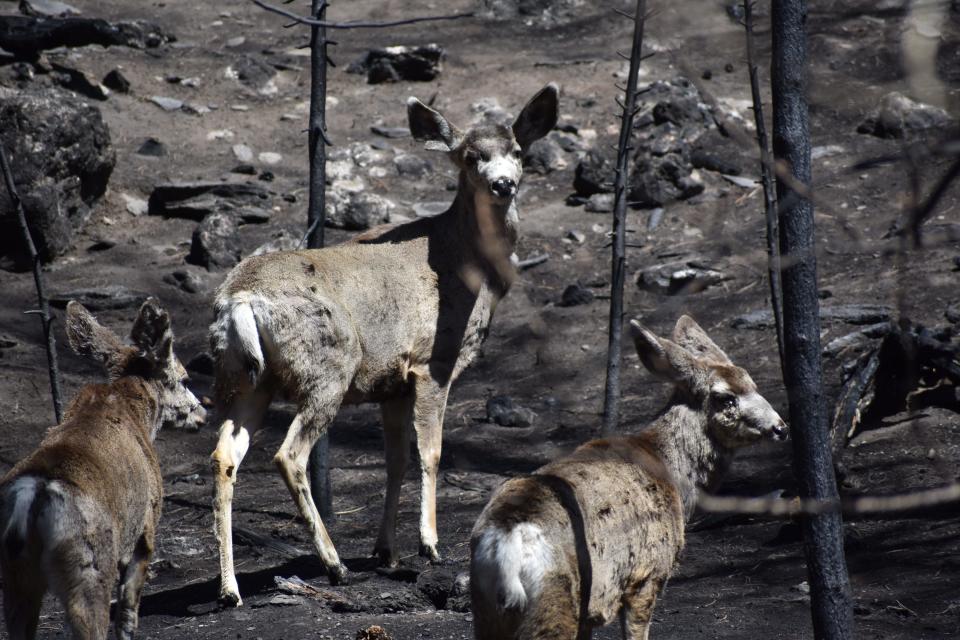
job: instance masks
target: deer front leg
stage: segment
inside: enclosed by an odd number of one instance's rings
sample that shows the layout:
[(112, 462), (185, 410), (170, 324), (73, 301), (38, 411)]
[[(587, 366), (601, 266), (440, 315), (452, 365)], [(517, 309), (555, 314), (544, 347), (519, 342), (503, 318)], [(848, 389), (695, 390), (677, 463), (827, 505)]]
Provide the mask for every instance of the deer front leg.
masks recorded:
[(412, 421), (413, 397), (407, 397), (382, 403), (381, 408), (383, 418), (387, 480), (383, 516), (379, 533), (373, 553), (378, 557), (381, 566), (396, 567), (398, 563), (396, 548), (396, 525), (399, 502), (402, 484), (409, 461), (409, 437)]
[(298, 414), (289, 428), (285, 439), (274, 460), (311, 534), (312, 541), (321, 560), (326, 567), (331, 585), (347, 584), (347, 570), (340, 560), (313, 500), (306, 471), (309, 454), (312, 448), (336, 413), (336, 405), (328, 412), (321, 414), (311, 411), (308, 418), (304, 417), (305, 411)]
[(440, 385), (430, 378), (418, 378), (415, 387), (415, 398), (413, 422), (416, 435), (421, 472), (420, 554), (434, 563), (440, 563), (440, 556), (437, 550), (438, 539), (436, 521), (436, 479), (441, 453), (443, 419), (449, 387), (448, 385)]

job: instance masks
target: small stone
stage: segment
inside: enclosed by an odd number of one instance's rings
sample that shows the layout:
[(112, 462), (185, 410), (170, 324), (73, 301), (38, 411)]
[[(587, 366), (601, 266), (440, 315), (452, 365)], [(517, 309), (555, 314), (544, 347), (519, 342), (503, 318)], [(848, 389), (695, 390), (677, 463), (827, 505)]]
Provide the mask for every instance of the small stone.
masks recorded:
[(226, 41), (225, 46), (229, 48), (233, 48), (238, 47), (242, 45), (246, 42), (246, 38), (242, 36), (236, 36), (238, 37), (231, 38)]
[(203, 116), (211, 111), (211, 110), (208, 106), (196, 103), (184, 103), (182, 110), (186, 113), (193, 115)]
[(154, 157), (158, 157), (165, 156), (167, 153), (166, 146), (161, 142), (155, 138), (150, 138), (144, 139), (144, 141), (138, 149), (136, 153), (139, 155)]
[(171, 273), (164, 275), (162, 279), (165, 283), (172, 285), (188, 293), (194, 294), (199, 292), (202, 287), (202, 281), (194, 274), (185, 270), (178, 270)]
[(665, 211), (662, 207), (658, 207), (651, 210), (650, 213), (647, 224), (647, 231), (653, 231), (660, 224), (663, 218)]
[(487, 420), (502, 426), (524, 428), (532, 426), (537, 418), (537, 414), (528, 408), (517, 406), (511, 397), (506, 395), (493, 396), (486, 402)]
[(589, 212), (602, 213), (612, 212), (614, 208), (614, 194), (610, 193), (596, 193), (590, 196), (585, 206), (585, 210)]
[(258, 159), (261, 163), (269, 165), (274, 165), (279, 164), (282, 160), (282, 155), (278, 153), (272, 152), (262, 152), (258, 155)]
[(242, 144), (237, 144), (232, 146), (233, 153), (237, 160), (243, 163), (251, 163), (254, 159), (254, 154), (252, 149), (248, 145)]
[(275, 178), (275, 174), (270, 171), (266, 170), (261, 172), (257, 179), (266, 182), (272, 182)]
[(245, 112), (249, 111), (250, 107), (246, 105), (240, 104), (234, 104), (230, 106), (230, 110), (238, 112)]
[(564, 307), (577, 306), (591, 303), (595, 297), (591, 290), (577, 283), (569, 285), (563, 292), (559, 305)]
[(721, 174), (724, 179), (731, 183), (744, 188), (753, 188), (757, 186), (757, 182), (755, 179), (736, 175)]
[(120, 195), (124, 199), (126, 211), (135, 216), (146, 215), (149, 209), (148, 201), (124, 193)]
[(377, 125), (371, 126), (371, 132), (382, 137), (390, 139), (394, 139), (408, 137), (410, 136), (410, 130), (405, 127), (388, 127)]
[(585, 242), (586, 238), (585, 234), (577, 230), (570, 230), (566, 235), (567, 238), (578, 244), (582, 244)]
[(563, 151), (557, 141), (549, 137), (536, 140), (525, 152), (523, 158), (523, 164), (531, 173), (545, 175), (557, 170), (566, 169), (567, 163), (563, 156)]
[(256, 175), (258, 172), (257, 168), (253, 165), (249, 164), (240, 164), (231, 169), (231, 172), (234, 173), (246, 175)]
[(945, 316), (948, 321), (955, 324), (960, 324), (960, 302), (956, 302), (947, 308), (945, 312)]
[(183, 106), (183, 102), (173, 98), (161, 96), (152, 96), (149, 100), (161, 108), (166, 111), (173, 111), (180, 110)]
[(450, 204), (446, 202), (423, 202), (421, 203), (415, 203), (412, 208), (416, 217), (432, 217), (445, 212), (450, 208)]
[(392, 637), (388, 634), (384, 628), (378, 625), (373, 625), (365, 629), (359, 630), (356, 635), (356, 640), (392, 640)]
[(394, 161), (398, 172), (401, 176), (416, 178), (420, 178), (426, 175), (432, 171), (432, 166), (430, 162), (413, 154), (403, 154), (397, 156)]
[(232, 140), (235, 135), (233, 131), (225, 129), (218, 130), (213, 130), (208, 132), (206, 136), (207, 141), (228, 140)]
[(102, 84), (108, 88), (119, 93), (129, 93), (131, 86), (129, 81), (117, 68), (107, 73), (102, 80)]

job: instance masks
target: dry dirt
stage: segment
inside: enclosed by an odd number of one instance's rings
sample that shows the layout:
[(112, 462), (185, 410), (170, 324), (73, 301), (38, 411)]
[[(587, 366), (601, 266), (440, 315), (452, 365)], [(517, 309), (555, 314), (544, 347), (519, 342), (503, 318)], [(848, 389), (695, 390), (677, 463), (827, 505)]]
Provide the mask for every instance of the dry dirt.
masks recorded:
[[(178, 44), (153, 51), (89, 48), (77, 52), (72, 64), (98, 77), (119, 66), (134, 88), (100, 104), (119, 156), (109, 191), (71, 252), (46, 270), (51, 291), (119, 282), (157, 295), (172, 311), (178, 351), (184, 362), (205, 348), (211, 293), (224, 274), (183, 265), (195, 222), (127, 214), (121, 192), (147, 197), (154, 185), (167, 180), (218, 179), (237, 164), (230, 149), (235, 142), (284, 155), (269, 189), (296, 197), (292, 204), (277, 196), (272, 222), (240, 228), (242, 246), (249, 252), (281, 228), (297, 232), (304, 226), (306, 191), (306, 101), (309, 78), (308, 58), (290, 56), (272, 97), (259, 96), (223, 74), (237, 53), (284, 52), (306, 42), (305, 31), (246, 3), (73, 1), (86, 15), (117, 19), (150, 18), (178, 36)], [(471, 614), (434, 609), (413, 584), (379, 575), (368, 559), (380, 514), (385, 478), (378, 410), (371, 405), (343, 410), (332, 428), (335, 520), (330, 533), (356, 578), (350, 586), (329, 588), (271, 459), (292, 416), (290, 406), (275, 404), (239, 472), (234, 524), (302, 549), (295, 559), (238, 542), (236, 550), (244, 607), (224, 610), (217, 607), (217, 558), (210, 508), (211, 483), (207, 461), (215, 433), (163, 432), (157, 443), (164, 471), (166, 496), (157, 554), (141, 609), (141, 638), (351, 638), (371, 624), (383, 625), (394, 638), (466, 638), (471, 636)], [(576, 160), (568, 155), (569, 167), (545, 177), (527, 176), (522, 194), (520, 258), (548, 252), (548, 262), (525, 272), (500, 307), (482, 357), (455, 385), (447, 412), (439, 498), (440, 550), (453, 573), (467, 569), (469, 529), (493, 486), (509, 475), (526, 472), (598, 433), (606, 339), (609, 217), (566, 206)], [(905, 19), (895, 3), (817, 1), (811, 8), (811, 109), (814, 145), (840, 145), (839, 153), (815, 161), (820, 282), (836, 302), (893, 304), (902, 288), (908, 317), (928, 325), (944, 324), (943, 311), (960, 296), (955, 261), (960, 245), (940, 233), (900, 271), (884, 232), (899, 213), (909, 180), (897, 164), (855, 173), (844, 169), (859, 159), (898, 151), (899, 143), (856, 134), (856, 124), (883, 93), (908, 86), (898, 46)], [(512, 111), (548, 80), (561, 83), (563, 120), (614, 138), (614, 75), (625, 69), (614, 48), (629, 49), (630, 25), (603, 2), (580, 6), (575, 21), (557, 28), (476, 19), (391, 30), (338, 32), (330, 83), (329, 132), (337, 146), (374, 140), (371, 124), (404, 125), (406, 95), (430, 98), (456, 122), (469, 121), (469, 103), (491, 95)], [(648, 233), (646, 211), (630, 212), (629, 274), (669, 253), (691, 251), (725, 261), (731, 280), (693, 295), (669, 297), (641, 291), (628, 280), (626, 306), (630, 314), (665, 332), (681, 312), (689, 312), (754, 376), (762, 392), (787, 415), (773, 332), (733, 330), (732, 317), (767, 305), (761, 194), (711, 177), (705, 196), (667, 206), (662, 224)], [(690, 531), (683, 559), (655, 612), (654, 638), (812, 638), (803, 553), (795, 525), (761, 518), (732, 518)], [(960, 521), (955, 510), (927, 517), (850, 522), (844, 528), (859, 638), (940, 639), (960, 637)], [(644, 63), (644, 80), (686, 73), (716, 98), (742, 100), (749, 97), (741, 31), (718, 2), (649, 3), (658, 11), (648, 26), (648, 44), (659, 53)], [(0, 352), (0, 472), (29, 451), (52, 421), (44, 356), (35, 317), (21, 315), (36, 303), (29, 273), (0, 272), (0, 330), (17, 345)], [(906, 421), (892, 420), (855, 441), (844, 455), (852, 485), (872, 495), (957, 480), (960, 421), (955, 413), (931, 410)], [(371, 46), (433, 42), (449, 51), (444, 71), (435, 82), (371, 85), (343, 68)], [(757, 495), (793, 487), (789, 446), (768, 444), (744, 453), (730, 472), (723, 491)], [(369, 182), (407, 214), (416, 200), (448, 200), (452, 168), (431, 157), (436, 170), (423, 181), (404, 181), (394, 174)], [(470, 0), (450, 2), (360, 0), (333, 5), (331, 19), (380, 18), (468, 10)], [(658, 411), (667, 394), (626, 354), (624, 428), (637, 430)], [(273, 576), (298, 576), (357, 606), (355, 613), (312, 599), (277, 605)], [(483, 422), (487, 397), (506, 393), (540, 415), (529, 429), (500, 428)], [(399, 540), (408, 568), (423, 569), (416, 555), (417, 479), (412, 467), (402, 495)], [(60, 322), (56, 324), (67, 394), (100, 375), (93, 366), (67, 352)], [(956, 29), (946, 29), (939, 62), (950, 102), (956, 101)], [(163, 112), (146, 98), (166, 95), (220, 107), (204, 116)], [(599, 298), (586, 306), (558, 307), (563, 288), (576, 281), (594, 285)], [(161, 281), (164, 275), (186, 267), (204, 282), (200, 294), (187, 294)], [(64, 636), (58, 605), (50, 600), (43, 613), (41, 638)], [(930, 226), (958, 223), (955, 193), (949, 193)], [(150, 159), (134, 152), (148, 135), (163, 141), (169, 155)], [(126, 331), (132, 310), (99, 313), (105, 324)], [(840, 360), (826, 360), (829, 397), (838, 393)], [(201, 78), (198, 89), (169, 85), (166, 75)], [(427, 155), (410, 138), (390, 141), (401, 151)], [(824, 341), (853, 330), (847, 325), (827, 325)], [(923, 168), (927, 186), (944, 168), (930, 162)], [(769, 31), (760, 24), (760, 53), (769, 55)], [(210, 130), (234, 131), (233, 140), (207, 140)], [(87, 251), (100, 238), (117, 243), (108, 251)], [(583, 245), (564, 240), (569, 229), (586, 234)], [(210, 379), (196, 374), (196, 390), (207, 394)], [(340, 242), (348, 233), (328, 230), (328, 241)], [(595, 637), (620, 637), (612, 626)]]

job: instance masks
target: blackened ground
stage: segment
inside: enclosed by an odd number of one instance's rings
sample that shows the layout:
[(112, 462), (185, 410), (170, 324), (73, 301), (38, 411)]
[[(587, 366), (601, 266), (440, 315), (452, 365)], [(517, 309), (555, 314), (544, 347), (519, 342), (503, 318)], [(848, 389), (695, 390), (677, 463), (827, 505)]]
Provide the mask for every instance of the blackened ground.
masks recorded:
[[(275, 209), (270, 224), (241, 226), (239, 242), (249, 252), (283, 229), (299, 234), (306, 218), (306, 101), (309, 74), (304, 32), (248, 3), (73, 1), (86, 15), (117, 19), (150, 18), (178, 36), (178, 43), (155, 51), (90, 47), (73, 53), (69, 63), (99, 78), (118, 66), (133, 85), (131, 95), (115, 94), (100, 104), (119, 154), (110, 189), (73, 250), (46, 271), (52, 292), (118, 283), (157, 295), (172, 311), (179, 355), (186, 361), (205, 349), (211, 293), (224, 274), (184, 264), (195, 222), (130, 215), (121, 193), (146, 199), (156, 184), (171, 180), (218, 179), (239, 163), (230, 148), (238, 143), (284, 156), (272, 171)], [(210, 508), (212, 431), (162, 433), (158, 441), (167, 490), (157, 553), (142, 605), (140, 635), (145, 638), (351, 638), (371, 624), (383, 625), (395, 638), (467, 638), (472, 634), (470, 613), (435, 609), (413, 583), (382, 577), (368, 560), (380, 515), (385, 478), (378, 412), (374, 406), (344, 409), (333, 426), (334, 541), (356, 578), (350, 586), (328, 588), (285, 488), (270, 461), (293, 414), (290, 406), (275, 404), (239, 472), (234, 525), (301, 549), (294, 560), (239, 539), (235, 550), (244, 607), (222, 610), (216, 606), (218, 563)], [(566, 153), (567, 168), (546, 176), (527, 176), (521, 196), (521, 258), (548, 252), (549, 261), (526, 272), (499, 308), (483, 356), (454, 387), (447, 414), (439, 496), (440, 550), (453, 574), (467, 570), (469, 531), (492, 488), (509, 475), (528, 471), (597, 434), (602, 397), (607, 303), (609, 216), (566, 206), (577, 158)], [(815, 161), (819, 267), (825, 303), (894, 303), (902, 289), (909, 318), (930, 325), (944, 324), (944, 310), (960, 296), (955, 262), (960, 246), (943, 231), (959, 223), (953, 191), (931, 219), (929, 245), (900, 270), (884, 233), (900, 212), (909, 186), (904, 168), (896, 164), (854, 173), (844, 170), (858, 160), (899, 151), (901, 144), (856, 134), (857, 125), (884, 93), (908, 88), (899, 39), (907, 29), (900, 2), (811, 2), (811, 111), (815, 146), (838, 146)], [(491, 95), (513, 113), (548, 80), (561, 83), (563, 122), (596, 131), (600, 145), (616, 138), (613, 83), (627, 68), (613, 50), (628, 48), (630, 26), (607, 6), (585, 2), (564, 27), (470, 21), (338, 34), (330, 80), (329, 132), (338, 147), (377, 140), (370, 125), (403, 126), (407, 95), (430, 98), (456, 122), (469, 121), (469, 104)], [(693, 295), (667, 297), (628, 285), (626, 309), (655, 329), (666, 333), (680, 312), (691, 312), (732, 357), (751, 372), (765, 395), (786, 415), (773, 332), (732, 329), (734, 316), (767, 306), (761, 195), (704, 170), (705, 194), (667, 207), (659, 227), (647, 232), (648, 212), (630, 212), (629, 273), (692, 253), (715, 261), (731, 279)], [(655, 612), (654, 638), (811, 638), (802, 549), (794, 524), (755, 518), (733, 518), (691, 528), (682, 561)], [(846, 539), (859, 638), (940, 639), (960, 637), (960, 522), (955, 511), (931, 517), (848, 522)], [(658, 54), (644, 64), (644, 81), (684, 74), (749, 119), (742, 35), (720, 2), (651, 3), (658, 12), (648, 25), (648, 46)], [(21, 314), (36, 304), (30, 274), (0, 272), (0, 336), (16, 344), (0, 349), (0, 471), (32, 449), (51, 420), (44, 356), (35, 317)], [(955, 413), (930, 410), (908, 419), (899, 415), (857, 439), (844, 455), (849, 483), (865, 493), (880, 494), (957, 480), (960, 421)], [(449, 51), (445, 69), (434, 82), (371, 85), (342, 69), (371, 47), (437, 42)], [(388, 175), (364, 179), (408, 216), (417, 201), (451, 200), (452, 169), (408, 139), (388, 141), (400, 151), (429, 158), (436, 170), (423, 179), (401, 178), (388, 162)], [(768, 444), (743, 453), (731, 470), (723, 491), (756, 495), (793, 487), (789, 446)], [(624, 427), (638, 430), (665, 403), (667, 391), (626, 354)], [(357, 1), (331, 7), (331, 19), (395, 17), (468, 9), (470, 0), (446, 3)], [(242, 54), (284, 63), (274, 96), (261, 96), (224, 73)], [(407, 568), (425, 569), (416, 555), (417, 475), (412, 464), (401, 502), (399, 539)], [(532, 428), (507, 428), (484, 423), (486, 399), (502, 393), (539, 414)], [(956, 105), (956, 26), (946, 24), (938, 59), (949, 103)], [(100, 376), (94, 367), (67, 353), (61, 321), (57, 324), (67, 391)], [(296, 575), (328, 593), (324, 601), (280, 598), (273, 577)], [(148, 100), (154, 94), (220, 107), (202, 116), (163, 111)], [(558, 306), (564, 288), (579, 281), (598, 295), (589, 305)], [(41, 638), (64, 636), (60, 608), (52, 600), (43, 611)], [(193, 295), (163, 281), (183, 268), (196, 276), (201, 290)], [(830, 397), (838, 392), (844, 355), (825, 364)], [(156, 158), (134, 153), (148, 136), (162, 141), (169, 155)], [(133, 310), (101, 312), (106, 324), (126, 331)], [(824, 342), (855, 329), (846, 324), (824, 325)], [(928, 161), (921, 169), (928, 186), (944, 168)], [(164, 81), (170, 75), (200, 79), (196, 88)], [(768, 33), (761, 10), (759, 49), (768, 53)], [(117, 244), (104, 252), (87, 249), (104, 238)], [(210, 379), (196, 374), (197, 392), (208, 393)], [(571, 229), (583, 233), (583, 244), (565, 239)], [(346, 232), (327, 231), (332, 242), (347, 238)], [(596, 637), (620, 637), (613, 626)]]

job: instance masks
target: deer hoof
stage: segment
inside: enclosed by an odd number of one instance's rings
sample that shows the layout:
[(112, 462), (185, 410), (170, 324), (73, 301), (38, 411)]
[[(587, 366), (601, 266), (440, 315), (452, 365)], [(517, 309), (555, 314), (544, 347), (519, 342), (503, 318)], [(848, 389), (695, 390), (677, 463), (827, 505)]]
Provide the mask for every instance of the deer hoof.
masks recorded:
[(442, 561), (440, 556), (435, 546), (421, 543), (419, 549), (419, 555), (428, 559), (431, 564), (440, 564)]
[(397, 568), (400, 564), (398, 557), (393, 550), (384, 548), (375, 548), (371, 556), (378, 557), (378, 566), (392, 569)]
[(342, 564), (338, 564), (335, 568), (329, 569), (329, 582), (331, 586), (341, 586), (349, 584), (349, 574), (347, 568)]
[(223, 607), (239, 607), (243, 603), (239, 593), (231, 591), (223, 591), (218, 598), (218, 603)]

